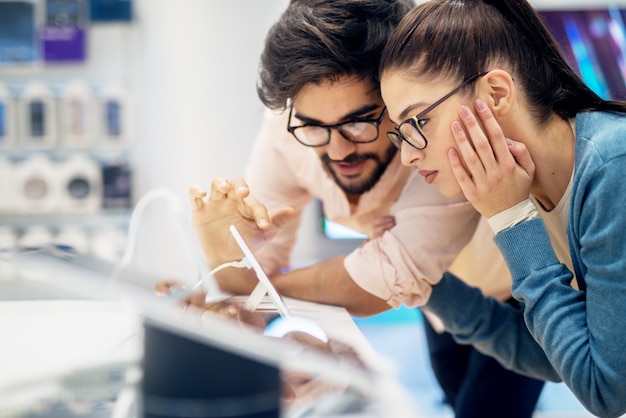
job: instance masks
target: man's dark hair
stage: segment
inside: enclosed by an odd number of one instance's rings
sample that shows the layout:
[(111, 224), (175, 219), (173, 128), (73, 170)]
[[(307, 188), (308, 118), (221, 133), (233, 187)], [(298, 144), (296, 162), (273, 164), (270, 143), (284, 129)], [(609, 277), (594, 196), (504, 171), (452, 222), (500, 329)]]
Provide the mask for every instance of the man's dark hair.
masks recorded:
[(380, 57), (390, 35), (403, 16), (414, 6), (411, 0), (292, 0), (286, 10), (268, 32), (260, 64), (260, 77), (257, 89), (261, 101), (268, 107), (274, 109), (284, 109), (306, 84), (334, 81), (343, 76), (355, 76), (364, 80), (370, 80), (375, 88), (379, 88), (378, 71)]

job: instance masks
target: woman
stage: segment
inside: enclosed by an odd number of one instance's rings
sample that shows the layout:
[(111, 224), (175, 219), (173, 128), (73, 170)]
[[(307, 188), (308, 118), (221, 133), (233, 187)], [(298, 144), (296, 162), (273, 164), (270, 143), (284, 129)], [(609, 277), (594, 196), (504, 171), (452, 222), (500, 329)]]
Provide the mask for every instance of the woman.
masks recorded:
[[(505, 366), (550, 380), (563, 380), (588, 410), (600, 416), (618, 416), (626, 412), (626, 355), (622, 354), (626, 341), (626, 214), (626, 183), (622, 178), (626, 168), (626, 104), (603, 100), (587, 87), (568, 66), (557, 45), (526, 0), (487, 1), (432, 0), (413, 9), (402, 21), (387, 44), (381, 63), (381, 89), (390, 117), (398, 127), (388, 136), (401, 150), (403, 164), (414, 166), (446, 196), (463, 193), (482, 215), (487, 217), (513, 276), (513, 296), (523, 304), (524, 328), (516, 314), (447, 275), (434, 289), (427, 307), (439, 315), (458, 338), (499, 359)], [(528, 331), (545, 354), (539, 352)]]

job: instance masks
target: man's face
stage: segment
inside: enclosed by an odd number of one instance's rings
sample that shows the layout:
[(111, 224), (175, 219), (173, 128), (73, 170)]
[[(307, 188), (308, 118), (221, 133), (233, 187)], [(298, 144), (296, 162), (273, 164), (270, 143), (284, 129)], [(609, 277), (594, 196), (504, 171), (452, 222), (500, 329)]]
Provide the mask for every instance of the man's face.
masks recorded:
[[(293, 102), (293, 115), (289, 125), (311, 124), (320, 125), (332, 125), (363, 120), (377, 120), (385, 107), (379, 92), (373, 88), (370, 82), (351, 77), (345, 77), (333, 82), (325, 82), (321, 84), (310, 83), (304, 86)], [(314, 148), (328, 171), (342, 190), (349, 195), (359, 195), (365, 193), (375, 185), (396, 153), (396, 149), (386, 136), (386, 132), (393, 128), (386, 114), (379, 127), (379, 135), (375, 141), (367, 143), (355, 143), (348, 140), (336, 129), (331, 130), (330, 144)]]

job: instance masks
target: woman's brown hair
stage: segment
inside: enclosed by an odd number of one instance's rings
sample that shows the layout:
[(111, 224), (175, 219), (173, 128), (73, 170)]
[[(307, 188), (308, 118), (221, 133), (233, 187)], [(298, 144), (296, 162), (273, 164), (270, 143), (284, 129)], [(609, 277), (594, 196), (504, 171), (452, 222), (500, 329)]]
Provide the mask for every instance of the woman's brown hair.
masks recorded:
[(390, 70), (400, 71), (422, 77), (435, 76), (449, 77), (459, 82), (476, 73), (500, 66), (511, 72), (516, 81), (521, 87), (538, 123), (544, 123), (553, 112), (564, 118), (572, 118), (579, 112), (591, 110), (609, 110), (626, 112), (626, 103), (604, 100), (592, 91), (575, 73), (564, 58), (558, 45), (535, 10), (524, 0), (431, 0), (416, 7), (405, 16), (392, 35), (381, 57), (380, 70), (381, 75)]

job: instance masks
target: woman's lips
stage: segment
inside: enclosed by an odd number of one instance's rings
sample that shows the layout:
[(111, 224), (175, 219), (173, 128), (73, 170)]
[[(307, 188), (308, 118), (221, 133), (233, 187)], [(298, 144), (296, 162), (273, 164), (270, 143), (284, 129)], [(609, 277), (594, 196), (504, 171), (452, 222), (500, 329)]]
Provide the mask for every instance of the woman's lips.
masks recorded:
[(423, 176), (424, 177), (426, 182), (429, 184), (433, 183), (438, 173), (438, 171), (431, 171), (423, 170), (419, 170), (419, 174)]

